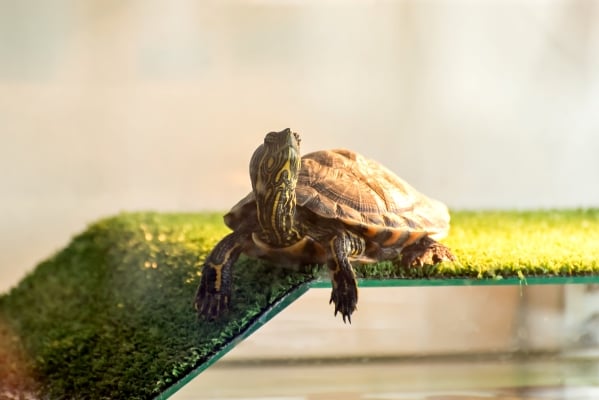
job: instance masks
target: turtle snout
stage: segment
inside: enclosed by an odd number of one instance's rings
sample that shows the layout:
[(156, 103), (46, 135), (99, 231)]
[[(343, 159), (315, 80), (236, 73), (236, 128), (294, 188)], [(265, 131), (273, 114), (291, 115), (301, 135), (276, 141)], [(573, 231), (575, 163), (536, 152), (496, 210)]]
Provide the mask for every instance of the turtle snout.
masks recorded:
[(294, 132), (293, 133), (289, 127), (279, 132), (271, 132), (267, 134), (264, 140), (264, 144), (271, 145), (286, 146), (299, 147), (300, 139), (299, 135)]

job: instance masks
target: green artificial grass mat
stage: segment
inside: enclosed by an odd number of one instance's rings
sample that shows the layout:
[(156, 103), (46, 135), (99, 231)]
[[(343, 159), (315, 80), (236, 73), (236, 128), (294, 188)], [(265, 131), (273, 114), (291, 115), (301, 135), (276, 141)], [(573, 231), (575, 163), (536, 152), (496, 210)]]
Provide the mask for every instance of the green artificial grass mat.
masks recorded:
[[(231, 312), (222, 321), (210, 323), (197, 319), (192, 304), (203, 259), (219, 239), (228, 231), (218, 214), (125, 213), (97, 222), (73, 239), (68, 246), (37, 266), (17, 287), (0, 297), (0, 397), (25, 398), (163, 398), (167, 397), (311, 287), (330, 286), (325, 270), (316, 267), (306, 271), (280, 268), (242, 257), (235, 267), (234, 291)], [(459, 261), (434, 267), (403, 269), (390, 262), (356, 266), (361, 286), (569, 283), (599, 283), (599, 209), (525, 212), (453, 212), (451, 233), (444, 242), (454, 250)]]

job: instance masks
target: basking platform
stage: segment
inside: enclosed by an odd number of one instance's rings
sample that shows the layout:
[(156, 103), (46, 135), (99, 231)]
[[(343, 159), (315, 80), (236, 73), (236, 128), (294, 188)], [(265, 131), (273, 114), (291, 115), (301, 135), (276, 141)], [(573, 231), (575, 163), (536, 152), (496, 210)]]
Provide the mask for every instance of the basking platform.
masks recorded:
[[(227, 231), (218, 214), (185, 214), (129, 213), (99, 221), (74, 238), (68, 246), (37, 266), (19, 285), (0, 298), (0, 397), (38, 397), (37, 392), (52, 398), (166, 398), (202, 371), (312, 287), (330, 287), (326, 272), (317, 267), (303, 272), (275, 267), (242, 257), (235, 267), (235, 289), (231, 312), (221, 322), (209, 323), (197, 319), (192, 304), (203, 259), (214, 245)], [(357, 266), (361, 286), (517, 285), (583, 283), (599, 283), (599, 209), (526, 212), (453, 212), (450, 236), (443, 241), (456, 253), (458, 261), (428, 268), (404, 269), (391, 262)]]

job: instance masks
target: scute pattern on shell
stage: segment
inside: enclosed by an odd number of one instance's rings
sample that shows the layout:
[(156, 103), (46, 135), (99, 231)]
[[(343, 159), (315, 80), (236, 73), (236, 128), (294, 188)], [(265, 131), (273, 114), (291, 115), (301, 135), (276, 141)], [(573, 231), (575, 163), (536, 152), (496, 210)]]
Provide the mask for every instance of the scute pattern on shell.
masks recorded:
[(322, 151), (306, 154), (302, 159), (302, 165), (296, 190), (298, 206), (305, 207), (324, 218), (338, 219), (350, 226), (360, 225), (374, 230), (389, 228), (402, 230), (425, 232), (433, 237), (443, 237), (449, 228), (449, 214), (445, 205), (441, 203), (424, 196), (407, 183), (376, 161), (370, 160), (350, 150), (338, 150)]
[[(436, 239), (444, 237), (449, 229), (449, 214), (446, 205), (423, 195), (406, 182), (377, 162), (366, 158), (350, 150), (339, 149), (335, 150), (318, 151), (302, 156), (302, 165), (296, 188), (297, 206), (305, 208), (324, 219), (332, 219), (341, 221), (350, 228), (354, 228), (368, 236), (374, 236), (385, 231), (389, 235), (393, 232), (420, 232)], [(240, 200), (225, 217), (225, 223), (235, 230), (256, 207), (254, 194), (250, 192), (247, 196)]]

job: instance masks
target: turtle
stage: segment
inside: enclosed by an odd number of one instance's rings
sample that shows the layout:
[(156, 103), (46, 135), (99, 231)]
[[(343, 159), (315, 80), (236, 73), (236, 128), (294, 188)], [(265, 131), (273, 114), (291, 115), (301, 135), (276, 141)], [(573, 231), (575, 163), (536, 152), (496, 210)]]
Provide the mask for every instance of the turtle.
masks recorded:
[(332, 284), (330, 303), (334, 303), (334, 315), (341, 314), (344, 322), (350, 322), (358, 301), (357, 279), (351, 262), (376, 262), (384, 260), (396, 260), (406, 267), (420, 266), (455, 259), (450, 249), (437, 241), (448, 233), (450, 218), (448, 209), (443, 203), (425, 196), (381, 164), (350, 150), (342, 149), (319, 151), (300, 156), (300, 136), (288, 128), (281, 131), (266, 134), (264, 141), (253, 153), (249, 167), (252, 191), (235, 205), (224, 217), (224, 223), (233, 230), (217, 244), (206, 258), (201, 271), (201, 278), (194, 301), (196, 310), (200, 317), (214, 321), (229, 310), (232, 288), (232, 267), (242, 252), (249, 256), (303, 265), (325, 264), (329, 267)]

